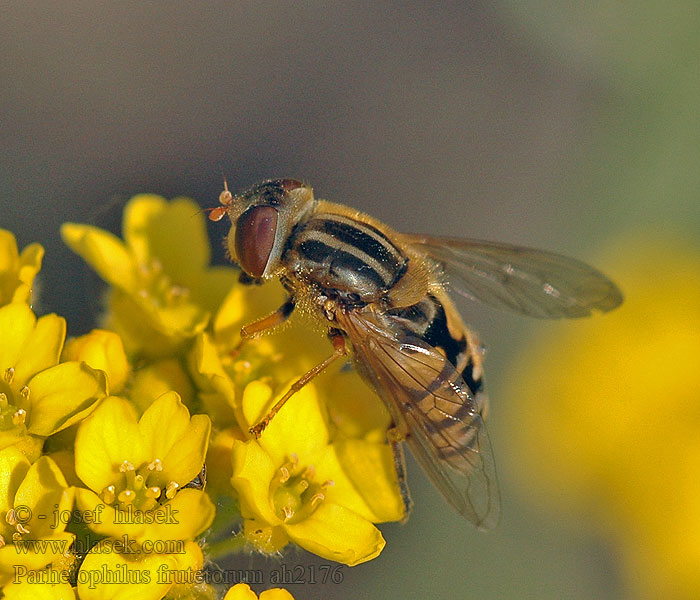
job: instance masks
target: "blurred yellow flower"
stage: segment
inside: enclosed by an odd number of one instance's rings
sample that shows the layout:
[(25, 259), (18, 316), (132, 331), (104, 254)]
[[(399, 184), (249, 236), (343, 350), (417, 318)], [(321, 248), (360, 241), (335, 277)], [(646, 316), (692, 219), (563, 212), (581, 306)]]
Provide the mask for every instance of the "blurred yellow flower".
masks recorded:
[[(238, 493), (243, 516), (246, 520), (243, 534), (259, 549), (268, 553), (278, 551), (290, 541), (323, 557), (353, 566), (376, 557), (384, 547), (384, 538), (372, 523), (402, 519), (403, 504), (393, 469), (392, 455), (388, 445), (356, 440), (340, 445), (330, 442), (328, 427), (314, 385), (308, 385), (290, 399), (285, 407), (270, 423), (259, 440), (233, 441), (233, 485)], [(246, 429), (257, 422), (271, 405), (273, 391), (264, 383), (252, 382), (245, 389), (242, 400), (242, 409)]]
[(135, 371), (129, 387), (129, 399), (142, 413), (159, 397), (169, 391), (176, 391), (184, 404), (191, 409), (193, 405), (195, 391), (188, 373), (183, 367), (180, 360), (176, 358), (165, 358), (158, 360), (144, 363), (141, 367)]
[[(65, 337), (65, 320), (55, 315), (47, 315), (38, 319), (25, 303), (11, 303), (0, 308), (0, 424), (0, 448), (18, 443), (31, 458), (45, 438), (79, 421), (92, 411), (98, 400), (106, 395), (107, 383), (103, 372), (91, 368), (84, 363), (73, 361), (58, 364)], [(31, 439), (39, 441), (30, 444)]]
[(124, 210), (123, 241), (108, 232), (92, 226), (69, 223), (63, 225), (61, 231), (64, 241), (89, 264), (110, 285), (108, 327), (120, 334), (129, 352), (154, 357), (166, 356), (178, 352), (182, 344), (204, 330), (211, 316), (237, 279), (236, 271), (229, 267), (209, 267), (210, 249), (202, 214), (198, 205), (187, 198), (177, 198), (170, 202), (159, 196), (145, 194), (133, 197)]
[(539, 335), (516, 362), (512, 372), (512, 383), (505, 394), (519, 399), (509, 411), (510, 467), (523, 488), (554, 510), (590, 515), (587, 526), (600, 526), (619, 544), (628, 583), (637, 598), (700, 598), (700, 328), (700, 248), (648, 234), (619, 247), (617, 263), (609, 266), (627, 296), (622, 308), (599, 319), (552, 325), (549, 332)]
[(185, 488), (201, 471), (209, 441), (210, 419), (204, 415), (191, 416), (174, 391), (165, 394), (152, 403), (139, 420), (133, 406), (126, 400), (116, 397), (106, 398), (95, 412), (79, 426), (75, 442), (75, 460), (76, 474), (88, 488), (76, 488), (76, 502), (82, 511), (100, 512), (100, 517), (87, 525), (99, 535), (119, 537), (124, 535), (141, 545), (155, 541), (191, 540), (210, 525), (214, 516), (214, 507), (207, 495), (199, 489)]
[(44, 251), (43, 247), (37, 243), (31, 244), (25, 248), (19, 254), (15, 237), (11, 232), (0, 228), (0, 306), (13, 302), (24, 302), (31, 303), (34, 279), (41, 267)]
[[(230, 588), (222, 600), (258, 600), (258, 596), (253, 592), (248, 584), (243, 583), (239, 583)], [(259, 600), (295, 600), (291, 593), (284, 589), (280, 588), (274, 588), (263, 591), (259, 596)]]
[(68, 486), (60, 470), (49, 457), (41, 457), (32, 465), (17, 448), (11, 446), (0, 451), (0, 530), (0, 586), (15, 580), (24, 584), (39, 572), (50, 566), (55, 573), (71, 567), (70, 550), (74, 535), (65, 531), (65, 524), (53, 517), (71, 509), (73, 502), (73, 492)]

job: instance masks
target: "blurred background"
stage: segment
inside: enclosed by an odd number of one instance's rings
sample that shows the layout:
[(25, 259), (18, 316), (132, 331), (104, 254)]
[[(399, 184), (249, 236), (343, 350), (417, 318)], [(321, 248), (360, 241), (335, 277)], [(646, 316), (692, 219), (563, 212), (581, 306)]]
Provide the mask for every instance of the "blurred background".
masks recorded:
[[(693, 0), (659, 3), (502, 1), (441, 4), (318, 2), (241, 3), (29, 2), (4, 4), (0, 32), (0, 226), (16, 233), (20, 247), (39, 240), (48, 250), (42, 272), (42, 310), (66, 315), (72, 334), (88, 331), (93, 323), (90, 281), (82, 262), (59, 242), (58, 227), (64, 221), (88, 222), (118, 230), (122, 203), (137, 191), (190, 196), (206, 207), (216, 206), (224, 175), (234, 191), (269, 177), (292, 176), (312, 183), (318, 196), (359, 208), (402, 230), (498, 240), (550, 249), (591, 262), (615, 279), (625, 291), (626, 305), (615, 313), (574, 323), (539, 323), (464, 302), (459, 307), (489, 347), (486, 378), (492, 408), (488, 424), (500, 475), (503, 519), (497, 530), (482, 534), (452, 513), (413, 462), (408, 467), (415, 508), (408, 524), (382, 526), (388, 546), (376, 561), (344, 571), (343, 584), (289, 588), (299, 598), (694, 598), (700, 597), (700, 146), (700, 10)], [(213, 245), (218, 250), (225, 227), (211, 225)], [(299, 565), (309, 557), (293, 551), (284, 561)], [(253, 565), (257, 559), (238, 557), (237, 569)]]

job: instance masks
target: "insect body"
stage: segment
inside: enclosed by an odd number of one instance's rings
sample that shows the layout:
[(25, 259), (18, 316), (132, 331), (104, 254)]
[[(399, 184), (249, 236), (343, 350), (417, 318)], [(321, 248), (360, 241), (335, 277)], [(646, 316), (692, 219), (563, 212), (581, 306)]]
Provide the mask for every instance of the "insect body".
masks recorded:
[(594, 269), (578, 261), (547, 252), (494, 243), (398, 234), (377, 220), (342, 205), (315, 199), (311, 188), (294, 179), (278, 179), (264, 182), (235, 197), (226, 188), (220, 197), (221, 205), (210, 212), (210, 219), (217, 221), (229, 214), (232, 225), (228, 238), (229, 253), (251, 279), (279, 278), (289, 293), (289, 300), (274, 313), (241, 329), (244, 340), (284, 322), (299, 304), (326, 324), (335, 351), (324, 361), (302, 376), (250, 432), (258, 437), (289, 397), (334, 361), (351, 354), (357, 370), (385, 402), (393, 421), (391, 441), (405, 440), (424, 470), (446, 499), (459, 512), (482, 528), (492, 527), (498, 519), (499, 503), (494, 464), (484, 422), (486, 399), (482, 387), (482, 351), (476, 336), (466, 327), (445, 289), (447, 282), (456, 293), (536, 317), (581, 317), (595, 310), (606, 311), (618, 306), (623, 298), (614, 284)]

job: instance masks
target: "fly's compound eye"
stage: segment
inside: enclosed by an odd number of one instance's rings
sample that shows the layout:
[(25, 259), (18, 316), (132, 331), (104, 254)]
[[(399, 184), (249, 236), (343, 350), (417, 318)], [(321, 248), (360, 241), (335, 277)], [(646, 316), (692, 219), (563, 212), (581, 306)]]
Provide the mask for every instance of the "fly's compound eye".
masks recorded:
[(248, 274), (254, 277), (261, 277), (264, 272), (274, 245), (278, 219), (278, 213), (275, 208), (268, 206), (253, 206), (244, 212), (237, 221), (235, 236), (235, 249), (237, 260), (243, 270)]

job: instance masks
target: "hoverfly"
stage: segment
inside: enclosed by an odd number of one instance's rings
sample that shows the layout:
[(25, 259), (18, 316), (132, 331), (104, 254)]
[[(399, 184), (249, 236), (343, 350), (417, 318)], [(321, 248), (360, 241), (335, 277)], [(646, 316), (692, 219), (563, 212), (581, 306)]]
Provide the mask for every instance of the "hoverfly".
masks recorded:
[(394, 424), (388, 436), (394, 447), (398, 473), (402, 472), (403, 458), (398, 442), (405, 440), (423, 469), (449, 503), (462, 515), (483, 529), (495, 526), (500, 508), (494, 463), (484, 421), (487, 400), (482, 388), (483, 355), (479, 341), (463, 322), (445, 288), (490, 305), (541, 318), (584, 317), (596, 310), (606, 312), (620, 305), (623, 297), (617, 287), (600, 272), (581, 262), (549, 252), (497, 243), (400, 234), (373, 218), (345, 206), (314, 198), (312, 188), (295, 179), (266, 180), (239, 195), (230, 194), (227, 185), (219, 197), (220, 205), (210, 211), (209, 219), (219, 221), (227, 214), (233, 223), (226, 242), (232, 259), (238, 263), (249, 280), (260, 281), (278, 277), (290, 296), (276, 312), (242, 328), (242, 341), (282, 324), (298, 306), (325, 322), (333, 347), (332, 355), (299, 378), (250, 433), (258, 437), (288, 398), (333, 362), (350, 354), (357, 371), (376, 391), (386, 405)]

